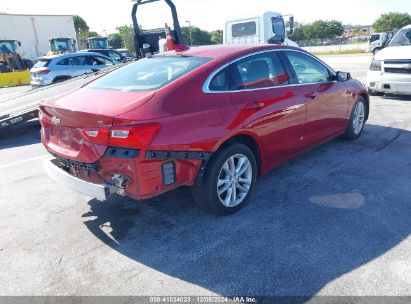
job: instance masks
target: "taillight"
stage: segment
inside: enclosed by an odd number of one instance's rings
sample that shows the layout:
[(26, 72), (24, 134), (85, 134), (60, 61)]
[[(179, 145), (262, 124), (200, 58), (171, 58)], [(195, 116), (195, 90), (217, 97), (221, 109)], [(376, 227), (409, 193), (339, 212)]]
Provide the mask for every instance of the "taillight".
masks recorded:
[(36, 72), (37, 74), (41, 75), (45, 75), (51, 72), (50, 71), (49, 69), (42, 69), (44, 70), (40, 70)]
[(151, 124), (139, 125), (132, 126), (118, 127), (114, 127), (111, 130), (107, 129), (98, 129), (82, 130), (83, 137), (88, 141), (99, 144), (111, 146), (116, 147), (133, 148), (138, 149), (142, 149), (148, 146), (160, 129), (160, 125), (156, 123)]
[(108, 145), (109, 134), (109, 130), (105, 129), (96, 129), (94, 130), (82, 130), (81, 132), (83, 136), (87, 141), (98, 144), (104, 145)]

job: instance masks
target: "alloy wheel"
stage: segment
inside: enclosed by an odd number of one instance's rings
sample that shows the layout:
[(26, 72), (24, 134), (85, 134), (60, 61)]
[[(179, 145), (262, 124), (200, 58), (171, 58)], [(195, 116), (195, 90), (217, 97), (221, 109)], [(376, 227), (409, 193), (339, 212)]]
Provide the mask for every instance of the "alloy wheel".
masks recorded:
[(235, 207), (242, 203), (250, 190), (253, 172), (250, 160), (244, 154), (237, 154), (230, 157), (223, 165), (218, 176), (217, 183), (217, 193), (221, 203), (226, 207)]

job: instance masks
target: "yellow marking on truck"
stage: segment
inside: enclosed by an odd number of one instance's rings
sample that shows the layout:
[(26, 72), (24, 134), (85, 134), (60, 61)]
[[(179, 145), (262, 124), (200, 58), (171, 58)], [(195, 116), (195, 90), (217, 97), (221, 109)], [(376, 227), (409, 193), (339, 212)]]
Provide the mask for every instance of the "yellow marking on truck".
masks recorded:
[(22, 85), (26, 85), (30, 84), (30, 71), (28, 70), (24, 70), (26, 71), (10, 72), (4, 73), (0, 73), (0, 87), (12, 87)]

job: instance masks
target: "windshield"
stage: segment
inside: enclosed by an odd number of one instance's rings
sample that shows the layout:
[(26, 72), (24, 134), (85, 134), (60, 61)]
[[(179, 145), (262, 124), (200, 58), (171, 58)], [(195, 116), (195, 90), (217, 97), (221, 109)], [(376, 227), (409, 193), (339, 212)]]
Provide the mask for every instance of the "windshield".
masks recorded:
[(389, 46), (409, 45), (411, 45), (411, 28), (405, 28), (407, 29), (403, 29), (398, 32), (389, 44)]
[(108, 39), (104, 38), (95, 38), (91, 40), (92, 48), (99, 49), (108, 49)]
[(90, 87), (95, 88), (129, 91), (147, 91), (160, 88), (195, 69), (211, 60), (210, 58), (196, 57), (172, 56), (154, 56), (152, 57), (143, 59), (119, 69), (96, 81), (91, 84)]
[(15, 44), (9, 41), (0, 41), (0, 53), (5, 53), (5, 54), (9, 53), (14, 52), (16, 51)]
[(55, 39), (53, 40), (52, 41), (52, 51), (58, 51), (63, 52), (71, 50), (70, 42), (69, 40)]
[(376, 41), (380, 39), (380, 35), (378, 34), (375, 34), (371, 35), (370, 39), (370, 43)]

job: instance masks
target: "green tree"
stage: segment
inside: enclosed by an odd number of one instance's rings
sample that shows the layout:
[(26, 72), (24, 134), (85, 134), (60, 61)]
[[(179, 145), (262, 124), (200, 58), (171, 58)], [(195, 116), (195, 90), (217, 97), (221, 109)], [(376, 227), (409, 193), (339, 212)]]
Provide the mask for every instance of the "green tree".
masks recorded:
[(113, 49), (117, 49), (122, 48), (124, 47), (122, 38), (120, 34), (118, 33), (108, 34), (109, 38), (109, 44)]
[(211, 40), (212, 44), (222, 44), (223, 42), (223, 31), (221, 30), (215, 30), (217, 31), (213, 31), (209, 34), (211, 35)]
[(326, 22), (326, 38), (333, 38), (341, 36), (344, 32), (344, 28), (343, 23), (337, 20), (331, 20)]
[(305, 35), (304, 34), (304, 26), (306, 25), (299, 23), (295, 22), (294, 25), (294, 30), (293, 34), (289, 36), (290, 39), (294, 41), (301, 41), (306, 39)]
[(306, 39), (310, 40), (315, 39), (327, 39), (334, 38), (338, 36), (341, 36), (344, 31), (344, 28), (341, 22), (336, 20), (327, 21), (323, 20), (317, 20), (312, 23), (301, 25), (301, 30), (300, 36), (302, 36)]
[(86, 22), (83, 18), (77, 15), (74, 15), (73, 18), (74, 26), (77, 34), (81, 33), (87, 32), (89, 31), (89, 27)]
[(82, 50), (85, 46), (82, 45), (81, 34), (89, 31), (89, 27), (86, 22), (83, 18), (77, 15), (73, 15), (73, 21), (75, 29), (76, 35), (76, 39), (79, 44), (78, 47)]
[(134, 33), (134, 29), (132, 25), (123, 25), (116, 28), (116, 29), (122, 40), (123, 44), (123, 46), (129, 50), (131, 52), (135, 52)]
[(382, 14), (374, 23), (373, 25), (373, 29), (377, 32), (386, 32), (401, 28), (411, 23), (411, 18), (410, 14), (406, 13), (393, 12), (389, 12), (389, 13)]
[[(198, 46), (201, 45), (208, 45), (212, 44), (211, 35), (209, 32), (202, 30), (196, 26), (192, 26), (191, 29), (192, 41), (192, 45)], [(190, 27), (183, 27), (181, 28), (183, 35), (186, 44), (190, 44)]]

